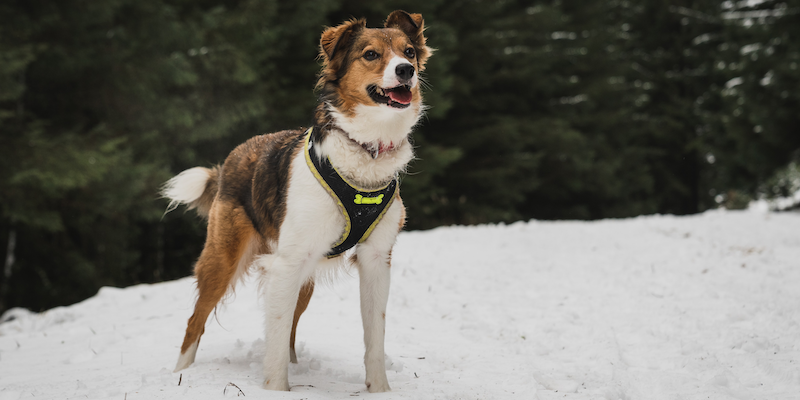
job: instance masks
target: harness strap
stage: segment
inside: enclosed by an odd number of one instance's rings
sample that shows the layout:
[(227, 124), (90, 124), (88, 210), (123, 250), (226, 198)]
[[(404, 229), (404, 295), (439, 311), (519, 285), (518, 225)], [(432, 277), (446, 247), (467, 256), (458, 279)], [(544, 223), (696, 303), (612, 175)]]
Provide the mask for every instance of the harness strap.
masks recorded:
[(332, 249), (326, 254), (328, 258), (337, 257), (357, 244), (366, 241), (395, 198), (397, 190), (397, 178), (392, 179), (387, 185), (379, 189), (372, 191), (359, 188), (346, 181), (331, 164), (328, 158), (322, 159), (314, 154), (313, 127), (308, 129), (305, 147), (305, 157), (310, 170), (317, 180), (336, 202), (345, 219), (345, 227), (342, 237), (332, 245)]

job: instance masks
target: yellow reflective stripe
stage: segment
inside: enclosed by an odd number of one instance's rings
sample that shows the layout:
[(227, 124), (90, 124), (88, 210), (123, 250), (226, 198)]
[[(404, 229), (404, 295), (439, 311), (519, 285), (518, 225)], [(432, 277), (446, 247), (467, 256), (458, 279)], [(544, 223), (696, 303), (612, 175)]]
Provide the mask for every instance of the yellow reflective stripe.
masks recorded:
[(382, 219), (384, 215), (389, 209), (392, 205), (394, 199), (397, 195), (398, 191), (396, 187), (393, 195), (389, 198), (388, 203), (382, 211), (361, 238), (358, 243), (362, 243), (367, 240), (370, 235), (377, 225)]
[(391, 180), (385, 185), (381, 187), (379, 187), (375, 189), (366, 189), (355, 185), (346, 179), (344, 175), (341, 174), (335, 166), (334, 166), (332, 162), (331, 165), (336, 172), (346, 184), (360, 192), (371, 192), (380, 191), (385, 189), (391, 184)]
[[(344, 232), (340, 239), (330, 248), (334, 248), (340, 245), (345, 241), (349, 234), (351, 229), (351, 222), (345, 207), (342, 203), (339, 198), (319, 173), (313, 163), (310, 157), (309, 144), (313, 127), (308, 129), (307, 134), (304, 151), (307, 164), (311, 172), (323, 187), (336, 202), (345, 219), (346, 224)], [(333, 258), (342, 254), (338, 254), (334, 256), (328, 256), (328, 258)]]

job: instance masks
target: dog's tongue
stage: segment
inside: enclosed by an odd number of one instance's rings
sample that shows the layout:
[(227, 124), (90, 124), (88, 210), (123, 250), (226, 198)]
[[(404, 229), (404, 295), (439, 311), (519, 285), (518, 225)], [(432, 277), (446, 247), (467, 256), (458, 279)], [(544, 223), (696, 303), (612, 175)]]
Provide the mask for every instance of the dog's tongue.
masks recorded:
[(401, 87), (388, 91), (388, 95), (392, 101), (402, 104), (410, 104), (412, 97), (412, 93), (407, 89)]

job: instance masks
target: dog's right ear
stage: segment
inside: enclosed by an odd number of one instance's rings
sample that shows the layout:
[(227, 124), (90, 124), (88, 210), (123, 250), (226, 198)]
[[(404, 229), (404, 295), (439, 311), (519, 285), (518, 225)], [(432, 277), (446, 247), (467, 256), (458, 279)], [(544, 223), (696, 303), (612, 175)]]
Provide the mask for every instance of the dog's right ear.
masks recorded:
[(320, 55), (326, 64), (332, 61), (337, 54), (343, 49), (347, 47), (358, 32), (366, 27), (366, 19), (353, 19), (338, 26), (327, 28), (322, 34), (320, 42)]

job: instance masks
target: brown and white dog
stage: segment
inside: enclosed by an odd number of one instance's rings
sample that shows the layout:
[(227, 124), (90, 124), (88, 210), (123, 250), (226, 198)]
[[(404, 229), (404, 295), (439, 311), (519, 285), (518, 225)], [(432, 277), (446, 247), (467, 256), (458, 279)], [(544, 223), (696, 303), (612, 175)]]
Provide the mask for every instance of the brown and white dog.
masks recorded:
[[(294, 343), (298, 319), (305, 310), (313, 292), (315, 274), (344, 257), (329, 260), (326, 256), (349, 223), (336, 202), (316, 178), (305, 156), (306, 130), (297, 129), (253, 137), (232, 151), (221, 167), (207, 168), (197, 167), (184, 171), (166, 183), (162, 193), (171, 200), (170, 210), (179, 204), (186, 204), (208, 219), (207, 240), (195, 268), (198, 296), (193, 315), (189, 320), (175, 372), (193, 364), (208, 315), (241, 278), (251, 270), (261, 270), (266, 312), (266, 355), (264, 361), (264, 388), (289, 391), (288, 362), (296, 362)], [(408, 137), (420, 118), (423, 108), (418, 77), (433, 50), (425, 45), (423, 16), (397, 10), (389, 15), (383, 28), (367, 28), (364, 19), (354, 20), (323, 30), (320, 43), (323, 66), (317, 86), (321, 100), (315, 112), (313, 144), (317, 157), (326, 158), (345, 180), (367, 190), (384, 186), (402, 172), (414, 155)], [(385, 210), (382, 218), (365, 241), (358, 244), (348, 261), (358, 269), (365, 345), (366, 386), (370, 392), (389, 391), (384, 362), (385, 312), (389, 294), (391, 251), (405, 218), (404, 206), (398, 195)]]

